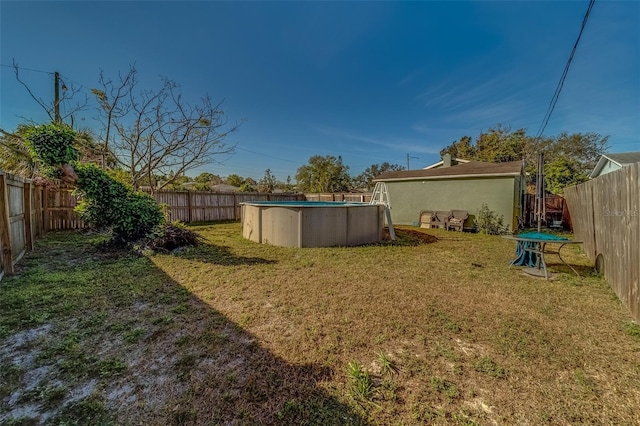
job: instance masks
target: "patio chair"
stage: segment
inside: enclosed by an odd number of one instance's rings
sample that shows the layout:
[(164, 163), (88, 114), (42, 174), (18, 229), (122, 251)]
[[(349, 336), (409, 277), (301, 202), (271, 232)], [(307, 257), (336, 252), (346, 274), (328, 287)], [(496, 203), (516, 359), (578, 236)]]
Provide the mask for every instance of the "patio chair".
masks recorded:
[(432, 219), (432, 228), (442, 228), (447, 229), (447, 225), (450, 217), (451, 217), (451, 211), (435, 211), (435, 217), (433, 221)]
[(426, 228), (428, 229), (432, 227), (432, 223), (434, 219), (434, 212), (431, 210), (423, 210), (420, 212), (419, 221), (419, 226), (422, 228)]
[(453, 229), (462, 232), (463, 230), (465, 220), (469, 217), (468, 211), (458, 210), (451, 210), (451, 217), (447, 223), (446, 229), (449, 230)]

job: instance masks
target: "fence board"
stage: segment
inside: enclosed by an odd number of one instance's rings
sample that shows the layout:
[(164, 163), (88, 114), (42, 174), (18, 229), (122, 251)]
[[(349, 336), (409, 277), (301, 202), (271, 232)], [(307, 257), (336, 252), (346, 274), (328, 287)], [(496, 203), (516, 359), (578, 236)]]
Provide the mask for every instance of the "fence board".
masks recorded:
[(0, 171), (0, 278), (6, 274), (13, 274), (12, 252), (11, 237), (9, 215), (9, 200), (6, 187), (6, 175)]
[(624, 305), (628, 307), (635, 319), (640, 321), (640, 162), (617, 171), (601, 176), (579, 185), (565, 189), (565, 195), (571, 212), (576, 239), (584, 241), (584, 250), (587, 255), (603, 273), (609, 284)]
[(24, 180), (14, 176), (5, 176), (5, 186), (8, 198), (9, 208), (9, 220), (10, 234), (12, 253), (12, 261), (14, 265), (24, 254), (26, 250), (25, 206), (23, 193), (25, 184)]
[(73, 187), (63, 185), (59, 185), (55, 190), (51, 189), (46, 190), (44, 202), (46, 207), (44, 215), (44, 220), (46, 224), (47, 230), (51, 231), (71, 229), (82, 229), (87, 225), (82, 221), (74, 210), (79, 201), (78, 197), (72, 194)]

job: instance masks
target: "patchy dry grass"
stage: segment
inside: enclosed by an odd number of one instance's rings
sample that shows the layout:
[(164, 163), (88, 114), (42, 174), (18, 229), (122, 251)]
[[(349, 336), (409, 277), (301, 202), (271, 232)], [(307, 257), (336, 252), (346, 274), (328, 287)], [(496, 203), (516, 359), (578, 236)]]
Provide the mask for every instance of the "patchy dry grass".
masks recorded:
[(579, 279), (563, 266), (550, 264), (558, 273), (552, 281), (530, 278), (507, 264), (515, 251), (514, 242), (495, 237), (429, 230), (426, 238), (418, 230), (405, 228), (400, 242), (349, 248), (296, 249), (259, 245), (242, 239), (238, 223), (191, 226), (205, 238), (203, 245), (172, 254), (105, 256), (93, 248), (101, 238), (70, 233), (53, 234), (20, 264), (20, 274), (0, 282), (0, 423), (13, 424), (451, 424), (637, 424), (637, 408), (640, 404), (640, 331), (604, 281), (594, 273), (579, 249), (572, 246), (565, 257), (582, 272)]

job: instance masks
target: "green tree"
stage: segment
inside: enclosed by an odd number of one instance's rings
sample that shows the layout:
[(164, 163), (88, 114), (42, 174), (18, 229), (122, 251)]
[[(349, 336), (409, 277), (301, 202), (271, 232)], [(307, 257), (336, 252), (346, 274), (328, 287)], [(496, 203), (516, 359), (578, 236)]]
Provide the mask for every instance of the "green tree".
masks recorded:
[(455, 141), (450, 145), (441, 150), (440, 153), (441, 156), (448, 154), (455, 158), (466, 159), (476, 159), (476, 147), (474, 146), (472, 138), (468, 136), (463, 136), (459, 141)]
[(240, 187), (245, 181), (245, 179), (240, 176), (236, 174), (231, 174), (225, 179), (225, 183), (232, 186)]
[(211, 190), (214, 185), (218, 185), (224, 183), (223, 179), (219, 176), (208, 172), (204, 172), (194, 178), (192, 182), (195, 182), (194, 189), (201, 191), (206, 191)]
[(525, 129), (519, 129), (512, 132), (510, 126), (499, 124), (480, 134), (476, 139), (474, 144), (469, 136), (462, 137), (459, 141), (455, 142), (441, 150), (441, 155), (448, 153), (454, 157), (472, 160), (490, 162), (503, 162), (521, 160), (525, 158), (530, 149), (531, 139), (527, 137)]
[(275, 188), (277, 183), (277, 179), (273, 174), (270, 169), (266, 169), (265, 174), (258, 184), (258, 191), (261, 192), (272, 193)]
[(474, 144), (466, 136), (446, 147), (442, 150), (441, 154), (448, 153), (456, 157), (480, 161), (497, 162), (525, 160), (526, 166), (530, 181), (535, 182), (537, 174), (537, 157), (540, 152), (544, 153), (545, 159), (545, 171), (547, 187), (554, 193), (559, 193), (564, 186), (576, 184), (586, 180), (589, 172), (595, 167), (600, 155), (608, 150), (608, 136), (602, 136), (597, 133), (561, 133), (557, 136), (536, 138), (528, 136), (523, 128), (512, 132), (510, 127), (499, 124), (478, 136)]
[(404, 167), (397, 164), (391, 164), (387, 162), (383, 162), (382, 164), (373, 164), (364, 170), (360, 175), (356, 176), (353, 180), (353, 186), (357, 188), (364, 189), (370, 189), (374, 186), (373, 181), (376, 177), (385, 172), (390, 171), (399, 171), (404, 170)]
[(545, 186), (548, 191), (554, 194), (562, 194), (564, 189), (569, 186), (573, 186), (586, 181), (589, 179), (588, 175), (578, 161), (574, 159), (570, 159), (564, 156), (558, 156), (549, 163), (545, 164)]
[(287, 176), (287, 178), (285, 182), (279, 181), (276, 183), (276, 188), (280, 189), (285, 192), (293, 192), (295, 188), (293, 184), (292, 183), (291, 176)]
[(223, 183), (223, 179), (218, 175), (213, 174), (208, 172), (204, 172), (194, 178), (194, 182), (215, 185), (221, 184)]
[(512, 132), (510, 127), (499, 124), (495, 127), (491, 128), (485, 133), (481, 133), (476, 142), (476, 154), (475, 159), (479, 161), (492, 162), (502, 162), (515, 161), (524, 159), (528, 141), (524, 129), (519, 129)]
[(256, 190), (255, 186), (251, 185), (251, 183), (245, 182), (239, 188), (239, 192), (256, 192)]
[(609, 147), (609, 136), (602, 136), (597, 133), (578, 133), (570, 134), (563, 132), (557, 136), (545, 141), (541, 148), (545, 153), (546, 162), (551, 162), (558, 157), (563, 157), (577, 162), (576, 166), (578, 171), (587, 174), (594, 168), (598, 161), (601, 154), (606, 152)]
[(351, 185), (351, 179), (348, 173), (348, 167), (343, 164), (341, 156), (336, 157), (332, 156), (323, 156), (318, 155), (310, 157), (308, 165), (301, 166), (298, 170), (295, 177), (297, 181), (299, 190), (305, 192), (312, 192), (316, 193), (329, 192), (343, 192), (348, 190)]
[(175, 175), (170, 174), (170, 175), (166, 177), (162, 180), (160, 184), (163, 189), (172, 190), (185, 190), (184, 184), (194, 181), (190, 177), (182, 175)]

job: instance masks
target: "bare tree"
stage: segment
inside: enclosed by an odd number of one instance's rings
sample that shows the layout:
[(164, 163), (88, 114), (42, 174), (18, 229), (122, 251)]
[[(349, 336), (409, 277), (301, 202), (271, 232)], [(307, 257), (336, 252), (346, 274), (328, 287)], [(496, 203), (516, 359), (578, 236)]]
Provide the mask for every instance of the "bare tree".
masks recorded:
[(96, 96), (103, 120), (104, 136), (102, 146), (101, 160), (103, 169), (106, 168), (106, 160), (111, 148), (109, 143), (114, 120), (118, 120), (124, 117), (130, 108), (128, 99), (135, 86), (136, 69), (133, 65), (124, 77), (119, 72), (119, 80), (115, 82), (105, 77), (103, 69), (100, 71), (99, 82), (100, 86), (106, 90), (95, 89), (91, 89), (92, 93)]
[[(239, 123), (228, 125), (221, 103), (214, 104), (209, 96), (204, 96), (198, 103), (193, 105), (183, 100), (177, 83), (167, 78), (162, 78), (162, 87), (158, 90), (137, 90), (138, 86), (135, 66), (132, 66), (126, 75), (120, 75), (117, 82), (100, 75), (100, 88), (92, 90), (99, 102), (104, 129), (104, 152), (113, 151), (119, 164), (131, 173), (133, 188), (138, 188), (143, 180), (150, 183), (152, 191), (168, 185), (178, 176), (184, 175), (186, 171), (214, 162), (216, 156), (233, 153), (235, 146), (224, 143), (226, 136), (238, 129)], [(173, 179), (165, 180), (156, 188), (155, 175), (173, 176)], [(112, 130), (116, 135), (112, 138)]]

